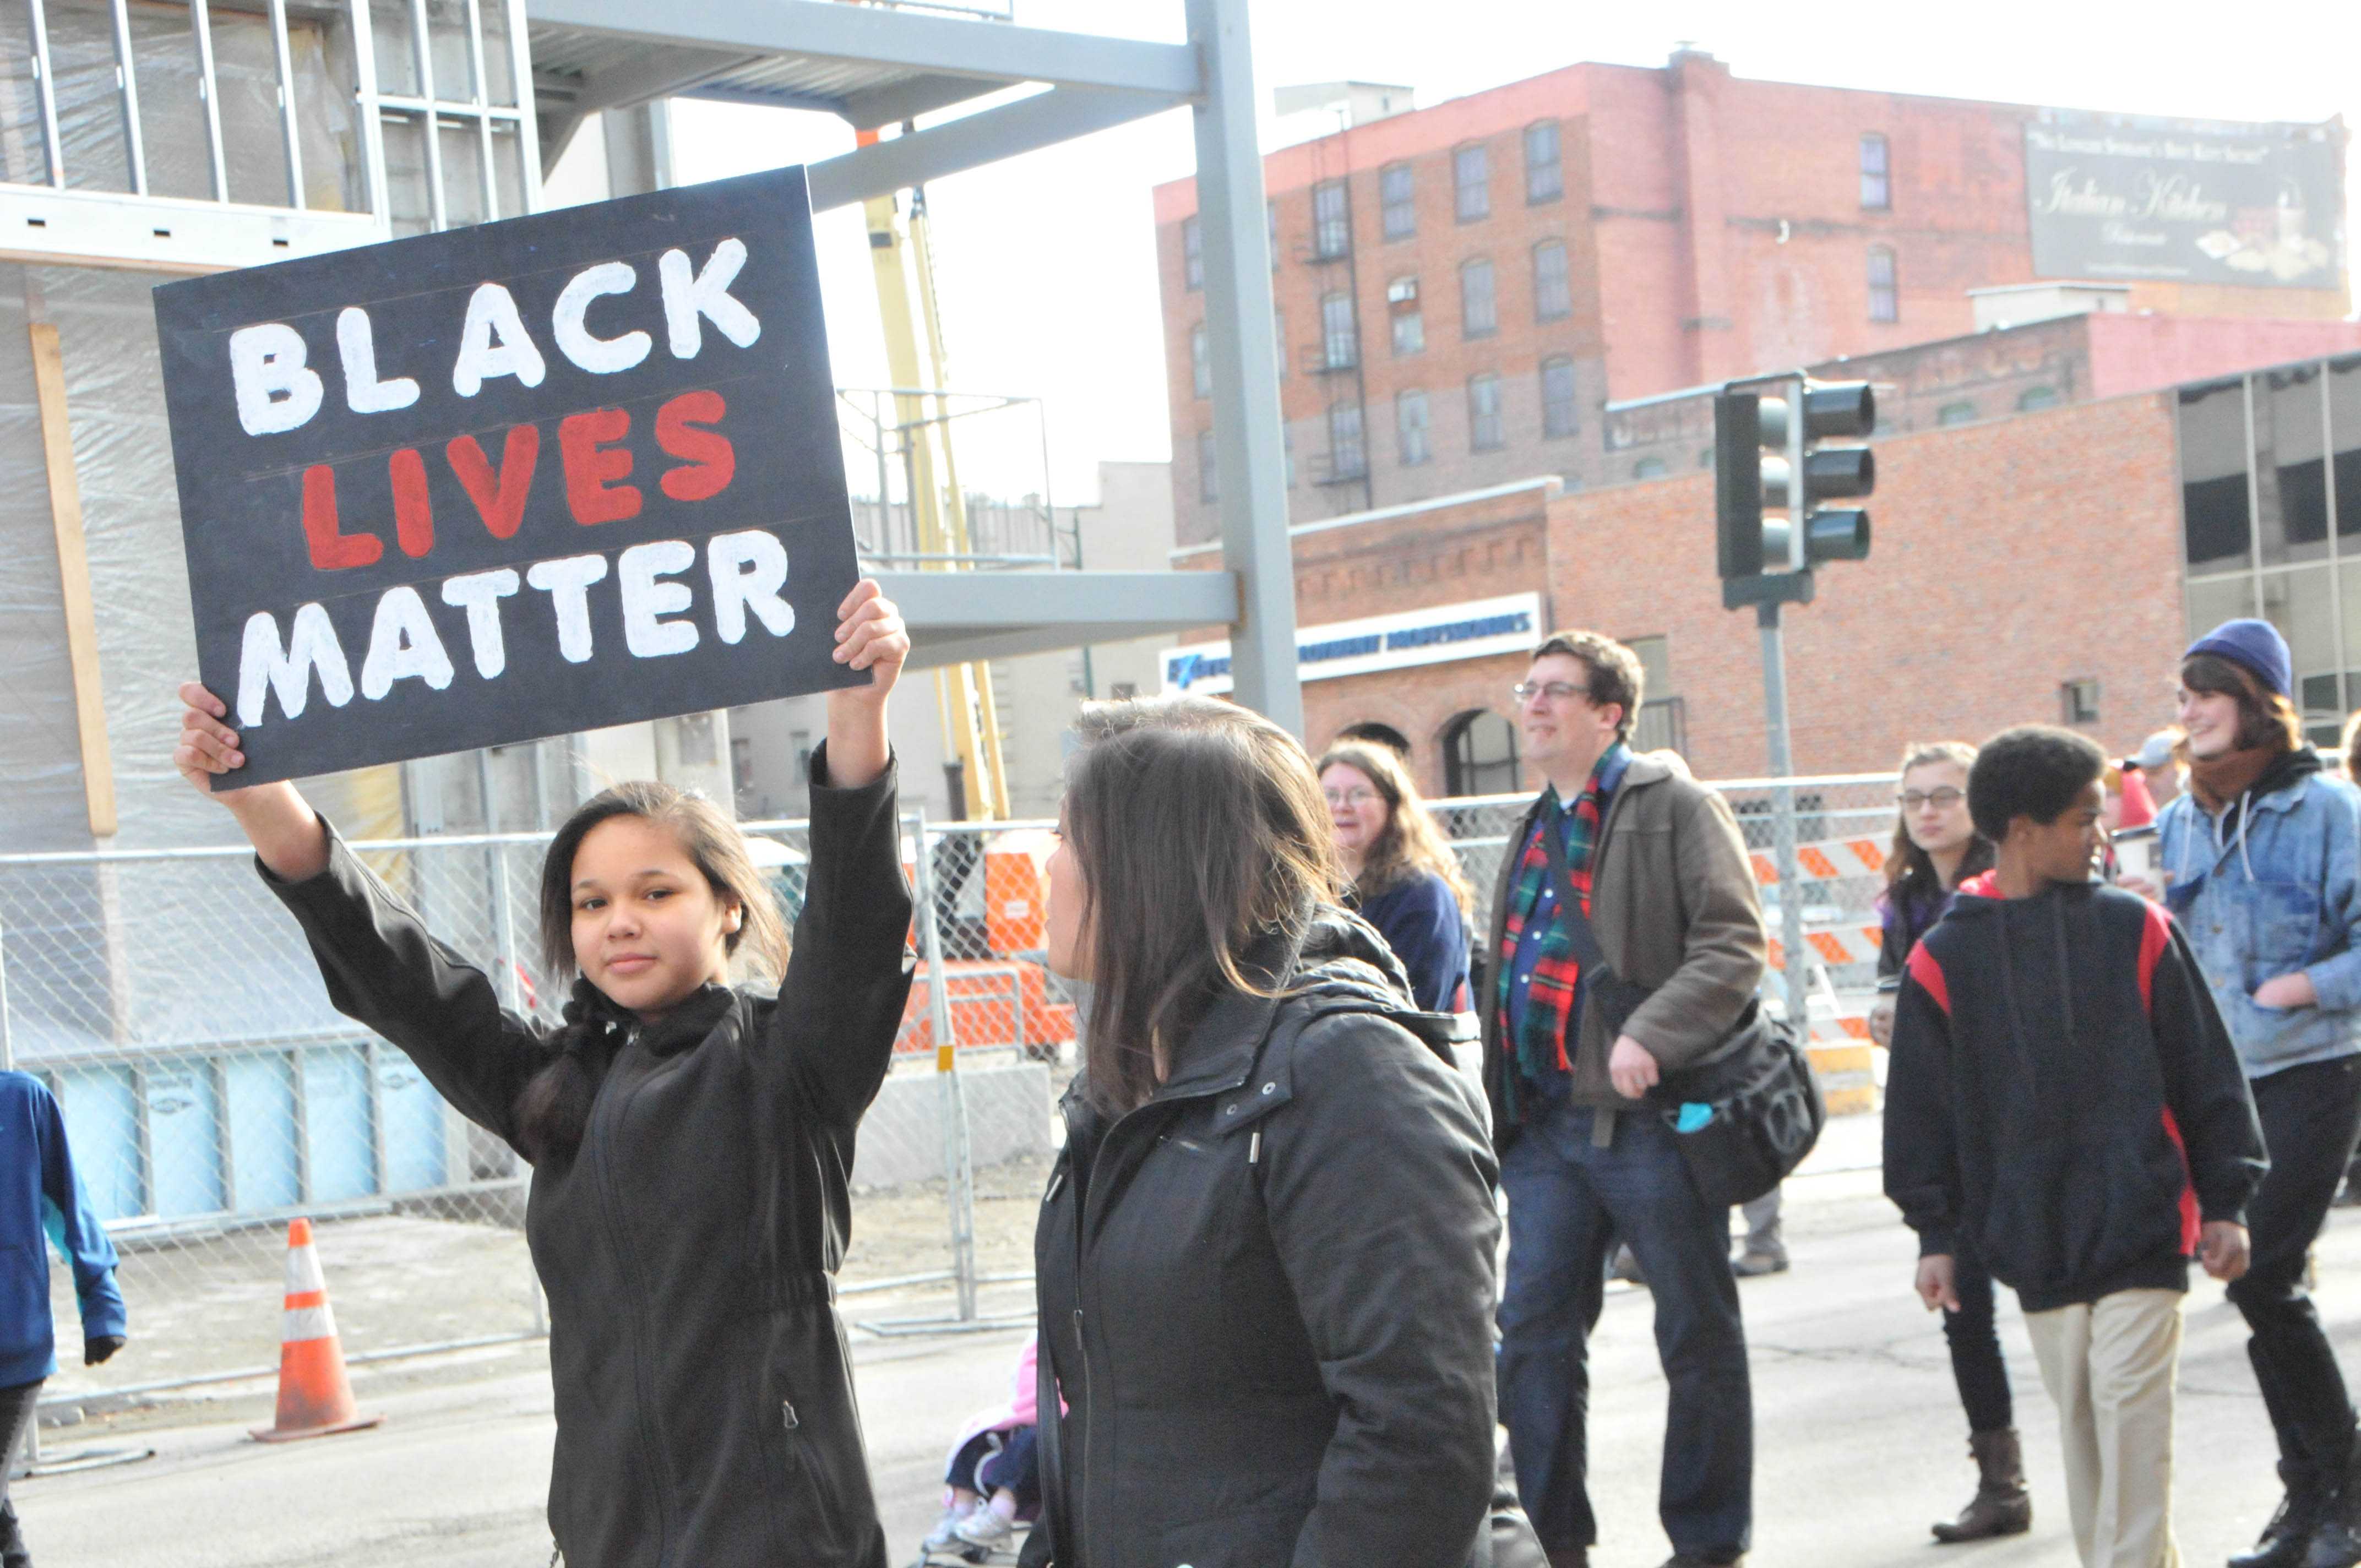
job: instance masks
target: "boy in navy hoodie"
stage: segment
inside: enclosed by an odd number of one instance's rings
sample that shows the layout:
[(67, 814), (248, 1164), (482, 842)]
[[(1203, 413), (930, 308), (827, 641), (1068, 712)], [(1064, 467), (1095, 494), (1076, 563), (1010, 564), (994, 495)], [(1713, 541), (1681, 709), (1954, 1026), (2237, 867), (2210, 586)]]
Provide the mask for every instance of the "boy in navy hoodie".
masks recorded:
[(1995, 870), (1971, 881), (1907, 959), (1894, 1030), (1883, 1134), (1885, 1190), (1921, 1240), (1916, 1288), (1929, 1308), (1958, 1309), (1951, 1276), (1954, 1238), (1970, 1235), (1995, 1277), (2017, 1290), (2047, 1387), (2059, 1409), (2072, 1528), (2084, 1568), (2173, 1568), (2179, 1562), (2169, 1523), (2174, 1384), (2190, 1256), (2197, 1254), (2213, 1277), (2234, 1280), (2246, 1265), (2245, 1207), (2268, 1164), (2241, 1065), (2182, 934), (2156, 905), (2090, 880), (2101, 849), (2103, 755), (2088, 739), (2063, 729), (2027, 726), (1988, 740), (1969, 774), (1969, 807), (1977, 829), (1996, 845)]

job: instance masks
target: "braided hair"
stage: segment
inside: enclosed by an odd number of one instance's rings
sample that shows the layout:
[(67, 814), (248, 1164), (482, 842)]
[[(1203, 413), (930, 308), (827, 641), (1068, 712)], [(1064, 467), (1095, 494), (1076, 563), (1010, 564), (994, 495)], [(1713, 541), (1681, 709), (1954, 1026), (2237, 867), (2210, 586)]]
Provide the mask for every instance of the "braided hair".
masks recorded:
[(560, 1027), (547, 1040), (549, 1058), (524, 1085), (514, 1102), (519, 1144), (533, 1162), (569, 1163), (584, 1136), (598, 1080), (595, 1070), (619, 1051), (634, 1019), (579, 972), (572, 941), (574, 862), (582, 842), (595, 827), (616, 817), (637, 817), (670, 828), (717, 897), (738, 904), (743, 911), (739, 928), (724, 935), (724, 951), (773, 979), (784, 972), (790, 941), (779, 908), (734, 822), (706, 796), (656, 781), (634, 781), (609, 789), (580, 806), (554, 837), (544, 858), (539, 890), (542, 959), (548, 973), (576, 976)]

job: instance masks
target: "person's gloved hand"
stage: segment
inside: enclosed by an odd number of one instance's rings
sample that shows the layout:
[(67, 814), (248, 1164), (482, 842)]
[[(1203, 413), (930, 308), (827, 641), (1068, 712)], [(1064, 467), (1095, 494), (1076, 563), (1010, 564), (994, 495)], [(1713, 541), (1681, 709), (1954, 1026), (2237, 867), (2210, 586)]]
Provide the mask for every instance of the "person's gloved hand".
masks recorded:
[(84, 1350), (84, 1365), (95, 1365), (105, 1362), (125, 1346), (126, 1340), (124, 1335), (103, 1335), (86, 1339)]

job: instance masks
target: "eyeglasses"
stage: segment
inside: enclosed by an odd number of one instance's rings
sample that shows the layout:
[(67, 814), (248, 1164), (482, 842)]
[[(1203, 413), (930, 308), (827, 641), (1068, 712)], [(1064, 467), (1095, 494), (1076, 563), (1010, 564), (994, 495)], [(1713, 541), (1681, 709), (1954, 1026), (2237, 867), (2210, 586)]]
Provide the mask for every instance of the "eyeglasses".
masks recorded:
[(1378, 799), (1378, 792), (1367, 786), (1356, 786), (1347, 790), (1323, 790), (1323, 795), (1328, 805), (1333, 807), (1341, 806), (1357, 807), (1365, 806)]
[(1536, 683), (1525, 680), (1511, 686), (1510, 695), (1520, 705), (1527, 703), (1536, 696), (1545, 696), (1553, 704), (1566, 702), (1578, 698), (1588, 700), (1591, 695), (1586, 687), (1564, 682)]
[(1946, 786), (1930, 792), (1903, 792), (1896, 795), (1897, 802), (1907, 811), (1916, 811), (1931, 805), (1938, 809), (1948, 810), (1960, 804), (1964, 798), (1964, 793), (1959, 789)]

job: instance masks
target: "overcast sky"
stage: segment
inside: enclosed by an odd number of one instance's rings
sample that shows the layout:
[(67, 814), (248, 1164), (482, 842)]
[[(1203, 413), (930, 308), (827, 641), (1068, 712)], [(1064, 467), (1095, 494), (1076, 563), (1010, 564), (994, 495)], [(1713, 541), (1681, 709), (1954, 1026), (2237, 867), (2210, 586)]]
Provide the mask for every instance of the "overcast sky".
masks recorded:
[[(1272, 86), (1345, 78), (1411, 84), (1422, 107), (1581, 60), (1659, 66), (1681, 39), (1711, 50), (1743, 77), (2038, 104), (2218, 119), (2361, 121), (2361, 0), (1981, 0), (1972, 5), (1905, 0), (1881, 5), (1665, 0), (1649, 5), (1576, 0), (1252, 0), (1256, 74), (1268, 149), (1301, 138), (1306, 127), (1269, 117)], [(1184, 110), (946, 180), (928, 190), (953, 385), (961, 389), (1034, 395), (1047, 400), (1052, 486), (1060, 504), (1093, 499), (1097, 461), (1170, 457), (1149, 189), (1194, 170), (1189, 117)], [(851, 132), (830, 117), (686, 102), (674, 104), (675, 178), (686, 183), (849, 151)], [(855, 208), (821, 216), (818, 239), (835, 376), (840, 386), (884, 385), (884, 353), (861, 214)], [(1014, 0), (1021, 25), (1178, 41), (1183, 37), (1181, 0)], [(1033, 441), (1012, 433), (963, 464), (964, 477), (1016, 491), (1038, 487), (1040, 464)]]

